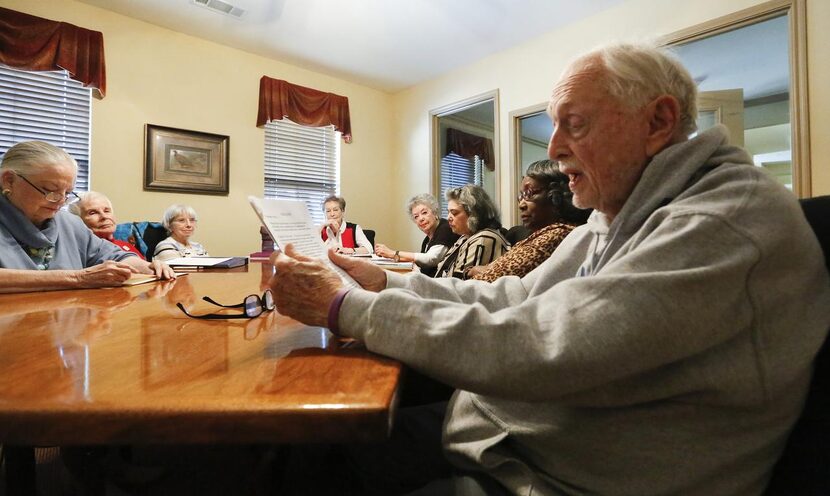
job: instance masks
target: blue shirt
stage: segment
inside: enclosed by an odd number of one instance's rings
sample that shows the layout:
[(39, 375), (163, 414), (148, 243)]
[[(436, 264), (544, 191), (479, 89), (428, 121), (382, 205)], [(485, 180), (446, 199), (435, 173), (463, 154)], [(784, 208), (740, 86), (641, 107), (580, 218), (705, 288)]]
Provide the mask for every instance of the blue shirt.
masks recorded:
[(62, 210), (52, 219), (45, 221), (42, 228), (38, 228), (16, 207), (4, 196), (0, 194), (0, 268), (32, 270), (42, 269), (25, 250), (30, 249), (48, 249), (53, 246), (51, 257), (46, 268), (54, 270), (78, 270), (96, 265), (108, 260), (119, 261), (135, 255), (124, 251), (113, 244), (94, 235), (79, 217)]

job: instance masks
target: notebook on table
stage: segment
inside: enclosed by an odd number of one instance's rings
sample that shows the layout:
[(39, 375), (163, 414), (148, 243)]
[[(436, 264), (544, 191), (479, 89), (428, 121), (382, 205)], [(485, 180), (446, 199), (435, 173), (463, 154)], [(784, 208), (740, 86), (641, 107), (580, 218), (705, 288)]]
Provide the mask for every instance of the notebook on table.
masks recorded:
[(168, 260), (165, 262), (171, 267), (177, 269), (225, 269), (248, 265), (248, 257), (181, 257)]

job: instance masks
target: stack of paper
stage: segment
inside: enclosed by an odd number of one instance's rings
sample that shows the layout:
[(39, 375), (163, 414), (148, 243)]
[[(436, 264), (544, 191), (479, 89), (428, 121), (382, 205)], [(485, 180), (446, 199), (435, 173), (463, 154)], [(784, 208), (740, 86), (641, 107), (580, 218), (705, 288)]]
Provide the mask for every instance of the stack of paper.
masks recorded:
[(276, 247), (283, 247), (290, 243), (300, 253), (306, 256), (323, 260), (333, 271), (337, 273), (348, 287), (358, 287), (357, 283), (345, 272), (329, 260), (326, 247), (321, 238), (318, 230), (313, 223), (304, 201), (268, 199), (260, 199), (249, 195), (249, 202), (274, 241)]

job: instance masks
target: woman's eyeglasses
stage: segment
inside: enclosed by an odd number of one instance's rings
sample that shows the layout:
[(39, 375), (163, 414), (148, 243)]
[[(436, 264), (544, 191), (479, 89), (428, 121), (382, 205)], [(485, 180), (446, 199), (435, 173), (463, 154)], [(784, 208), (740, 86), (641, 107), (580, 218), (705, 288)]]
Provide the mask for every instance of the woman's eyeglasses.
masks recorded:
[(206, 319), (254, 318), (259, 316), (268, 311), (273, 311), (275, 307), (273, 296), (270, 290), (265, 290), (262, 296), (254, 294), (247, 296), (242, 303), (231, 305), (223, 305), (206, 296), (202, 298), (203, 300), (220, 307), (227, 308), (243, 308), (244, 314), (226, 314), (214, 313), (203, 315), (195, 315), (191, 314), (186, 310), (181, 302), (175, 305), (186, 315), (193, 318)]
[(81, 198), (73, 191), (63, 194), (53, 191), (45, 191), (34, 184), (24, 176), (16, 172), (13, 173), (19, 177), (44, 196), (46, 200), (52, 203), (59, 203), (63, 202), (66, 204), (76, 203)]
[(545, 191), (542, 189), (523, 189), (518, 193), (517, 197), (517, 201), (531, 201), (534, 197)]

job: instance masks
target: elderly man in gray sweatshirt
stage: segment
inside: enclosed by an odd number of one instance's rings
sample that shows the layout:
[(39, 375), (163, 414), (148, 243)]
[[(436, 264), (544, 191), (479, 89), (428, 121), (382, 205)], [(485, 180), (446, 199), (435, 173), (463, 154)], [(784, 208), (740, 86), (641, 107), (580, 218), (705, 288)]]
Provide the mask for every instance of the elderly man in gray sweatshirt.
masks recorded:
[(616, 43), (593, 51), (571, 62), (553, 91), (548, 109), (555, 128), (549, 144), (549, 155), (569, 177), (575, 206), (595, 209), (587, 224), (574, 230), (547, 261), (524, 278), (505, 277), (493, 284), (392, 274), (369, 264), (329, 254), (332, 261), (350, 273), (363, 288), (350, 290), (320, 261), (306, 259), (289, 248), (274, 257), (277, 274), (271, 282), (279, 311), (309, 324), (328, 326), (336, 333), (362, 340), (369, 350), (389, 356), (457, 388), (447, 410), (443, 431), (444, 454), (455, 469), (486, 482), (470, 493), (467, 485), (434, 480), (435, 494), (486, 494), (490, 487), (509, 494), (722, 495), (761, 495), (803, 404), (811, 375), (812, 361), (830, 326), (830, 283), (820, 247), (793, 194), (767, 176), (742, 149), (729, 145), (725, 128), (717, 127), (695, 135), (696, 87), (688, 72), (663, 49)]

